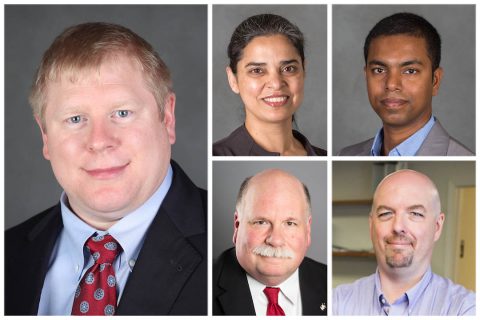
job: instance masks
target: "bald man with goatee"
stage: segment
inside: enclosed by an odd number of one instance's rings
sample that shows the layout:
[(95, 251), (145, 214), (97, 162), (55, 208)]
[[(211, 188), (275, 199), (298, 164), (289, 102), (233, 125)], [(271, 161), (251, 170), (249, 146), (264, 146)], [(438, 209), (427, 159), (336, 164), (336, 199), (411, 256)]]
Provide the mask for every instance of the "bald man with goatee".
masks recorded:
[(380, 183), (375, 191), (369, 219), (370, 235), (374, 249), (378, 266), (375, 274), (362, 278), (351, 284), (340, 285), (333, 290), (333, 315), (385, 315), (389, 316), (422, 315), (475, 315), (475, 293), (432, 272), (431, 267), (431, 260), (435, 242), (440, 238), (446, 215), (441, 210), (441, 204), (438, 191), (434, 183), (424, 174), (411, 170), (399, 170), (385, 177)]

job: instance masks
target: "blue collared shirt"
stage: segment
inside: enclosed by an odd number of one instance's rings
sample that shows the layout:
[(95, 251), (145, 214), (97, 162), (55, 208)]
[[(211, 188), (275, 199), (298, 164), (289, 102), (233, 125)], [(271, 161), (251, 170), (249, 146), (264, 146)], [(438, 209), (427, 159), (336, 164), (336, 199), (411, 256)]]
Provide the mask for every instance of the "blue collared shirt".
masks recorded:
[[(434, 125), (436, 120), (432, 115), (428, 122), (419, 130), (407, 139), (398, 145), (389, 152), (388, 156), (414, 156), (418, 151), (429, 133)], [(382, 127), (377, 133), (374, 140), (371, 150), (371, 156), (382, 156), (383, 137), (384, 139), (383, 131)]]
[(382, 291), (378, 269), (376, 273), (368, 277), (362, 278), (351, 284), (339, 285), (333, 290), (333, 315), (418, 315), (447, 315), (451, 316), (468, 315), (475, 315), (475, 306), (476, 302), (475, 293), (466, 289), (462, 286), (454, 283), (448, 279), (432, 273), (430, 267), (420, 281), (406, 292), (394, 302), (388, 302)]
[(70, 315), (75, 291), (84, 274), (94, 263), (93, 259), (84, 245), (87, 239), (95, 233), (102, 235), (107, 233), (113, 236), (119, 243), (123, 250), (114, 263), (117, 285), (118, 301), (120, 301), (127, 279), (132, 271), (144, 241), (146, 233), (169, 189), (172, 181), (173, 173), (171, 166), (169, 166), (166, 177), (160, 186), (150, 198), (141, 206), (121, 219), (106, 231), (97, 230), (84, 222), (79, 218), (68, 208), (66, 194), (62, 193), (61, 202), (61, 212), (64, 227), (57, 240), (50, 259), (49, 269), (46, 276), (42, 290), (38, 311), (38, 315)]

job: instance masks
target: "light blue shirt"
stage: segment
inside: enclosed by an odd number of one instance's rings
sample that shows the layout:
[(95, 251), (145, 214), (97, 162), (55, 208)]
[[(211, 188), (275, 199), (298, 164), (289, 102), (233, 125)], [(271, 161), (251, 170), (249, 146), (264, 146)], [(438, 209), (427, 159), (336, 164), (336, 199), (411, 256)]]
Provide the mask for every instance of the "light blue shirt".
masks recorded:
[[(414, 156), (418, 151), (429, 133), (434, 125), (436, 120), (432, 115), (428, 122), (419, 130), (407, 139), (398, 145), (389, 152), (388, 156)], [(377, 133), (374, 140), (371, 150), (371, 156), (382, 156), (383, 137), (384, 139), (383, 131), (382, 127)]]
[(93, 259), (84, 245), (87, 239), (95, 233), (102, 235), (107, 233), (113, 236), (121, 246), (123, 250), (114, 262), (114, 266), (117, 283), (118, 304), (121, 298), (127, 280), (134, 267), (135, 263), (143, 244), (146, 233), (169, 189), (172, 181), (173, 173), (171, 166), (169, 166), (166, 177), (160, 186), (155, 192), (143, 205), (127, 215), (116, 223), (106, 231), (97, 230), (84, 222), (73, 213), (68, 207), (66, 193), (61, 194), (61, 212), (64, 227), (57, 240), (50, 259), (49, 267), (42, 290), (39, 306), (38, 315), (70, 315), (75, 291), (84, 274), (94, 263)]
[(378, 269), (376, 273), (368, 277), (362, 278), (351, 284), (340, 285), (334, 288), (332, 306), (334, 315), (387, 315), (391, 316), (406, 315), (410, 316), (413, 315), (439, 315), (446, 316), (475, 315), (476, 296), (474, 292), (468, 290), (462, 286), (454, 283), (450, 280), (435, 274), (429, 268), (420, 281), (394, 302), (388, 302), (382, 291)]

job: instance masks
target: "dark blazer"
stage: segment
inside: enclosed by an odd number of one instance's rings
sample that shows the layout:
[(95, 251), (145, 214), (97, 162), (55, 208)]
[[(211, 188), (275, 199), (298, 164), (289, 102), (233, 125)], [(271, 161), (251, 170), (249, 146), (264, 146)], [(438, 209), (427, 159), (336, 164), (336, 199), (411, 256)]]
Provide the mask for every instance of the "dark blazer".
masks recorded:
[[(213, 315), (255, 315), (255, 311), (254, 306), (245, 272), (238, 262), (235, 253), (235, 248), (231, 248), (221, 254), (218, 259), (214, 262), (213, 269)], [(299, 277), (302, 305), (302, 311), (303, 315), (327, 315), (327, 266), (317, 262), (309, 258), (305, 257), (299, 268)]]
[[(178, 165), (172, 161), (173, 177), (171, 186), (148, 231), (134, 268), (128, 279), (120, 302), (117, 309), (116, 315), (207, 315), (207, 202), (205, 190), (197, 188)], [(49, 261), (58, 236), (63, 227), (59, 204), (5, 232), (5, 315), (33, 315), (37, 314), (43, 283), (49, 267)]]
[[(434, 125), (421, 146), (416, 155), (417, 156), (474, 156), (474, 154), (467, 148), (448, 134), (448, 133), (443, 127), (437, 119)], [(338, 155), (341, 156), (370, 156), (371, 149), (375, 138), (370, 139), (354, 145), (349, 146), (341, 150)]]
[[(276, 152), (269, 152), (256, 143), (245, 127), (245, 125), (242, 125), (234, 131), (227, 137), (215, 142), (212, 149), (214, 156), (280, 156), (280, 153)], [(299, 132), (293, 129), (292, 133), (295, 138), (302, 144), (307, 153), (307, 156), (326, 156), (328, 151), (311, 145), (307, 138)]]

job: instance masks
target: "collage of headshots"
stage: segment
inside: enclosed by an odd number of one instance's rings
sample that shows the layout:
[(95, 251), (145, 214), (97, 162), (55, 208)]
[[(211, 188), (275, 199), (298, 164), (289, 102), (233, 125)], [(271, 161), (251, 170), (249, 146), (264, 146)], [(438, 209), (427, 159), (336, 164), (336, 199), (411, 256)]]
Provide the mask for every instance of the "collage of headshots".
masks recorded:
[(47, 315), (200, 316), (205, 320), (221, 316), (399, 316), (476, 316), (476, 4), (449, 4), (216, 4), (207, 1), (203, 4), (4, 5), (4, 115), (5, 155), (3, 298), (0, 305), (4, 315)]

